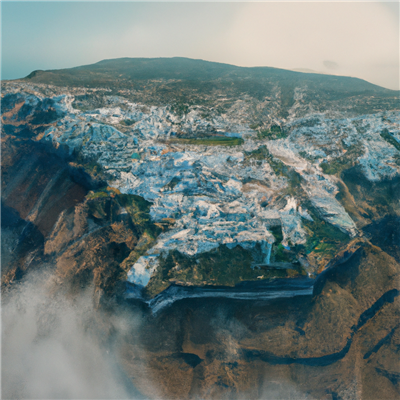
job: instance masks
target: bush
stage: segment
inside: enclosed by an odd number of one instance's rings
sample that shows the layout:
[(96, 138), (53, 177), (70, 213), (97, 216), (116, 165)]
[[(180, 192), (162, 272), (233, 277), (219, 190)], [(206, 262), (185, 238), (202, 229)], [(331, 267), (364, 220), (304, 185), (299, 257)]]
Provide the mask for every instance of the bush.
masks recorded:
[(261, 140), (266, 139), (274, 140), (278, 139), (285, 138), (287, 137), (287, 133), (282, 130), (280, 126), (276, 125), (272, 125), (269, 130), (262, 130), (257, 133), (257, 137)]

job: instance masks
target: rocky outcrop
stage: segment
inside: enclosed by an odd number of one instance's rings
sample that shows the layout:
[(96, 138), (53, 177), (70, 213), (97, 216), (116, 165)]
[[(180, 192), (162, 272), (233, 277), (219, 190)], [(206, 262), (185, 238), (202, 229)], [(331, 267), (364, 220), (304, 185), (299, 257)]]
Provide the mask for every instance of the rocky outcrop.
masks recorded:
[[(87, 288), (94, 296), (97, 307), (108, 311), (106, 341), (113, 338), (112, 313), (139, 311), (140, 325), (134, 332), (126, 329), (118, 344), (118, 361), (137, 388), (150, 398), (209, 399), (262, 398), (333, 399), (393, 399), (399, 397), (398, 349), (399, 345), (399, 248), (398, 233), (399, 203), (399, 112), (387, 106), (394, 100), (380, 90), (334, 99), (325, 94), (315, 102), (305, 85), (271, 86), (263, 93), (249, 86), (243, 93), (232, 88), (230, 101), (215, 100), (214, 107), (183, 104), (166, 104), (162, 92), (152, 91), (158, 83), (112, 93), (106, 88), (63, 88), (33, 83), (45, 77), (39, 71), (25, 81), (4, 83), (2, 102), (2, 288), (9, 288), (31, 270), (46, 267), (51, 275), (50, 288), (76, 298)], [(222, 91), (201, 100), (221, 99)], [(145, 101), (160, 96), (157, 107)]]
[[(28, 267), (35, 265), (35, 262), (41, 262), (44, 251), (44, 241), (62, 212), (73, 207), (84, 199), (87, 189), (73, 180), (68, 172), (67, 162), (46, 149), (46, 147), (26, 139), (3, 135), (2, 142), (2, 217), (3, 247), (9, 248), (12, 254), (11, 258), (4, 258), (2, 265), (2, 284), (7, 283), (22, 276)], [(10, 239), (14, 244), (6, 244)]]
[[(47, 235), (61, 211), (68, 208), (66, 203), (81, 187), (95, 189), (98, 196), (108, 195), (100, 190), (106, 183), (118, 192), (139, 196), (152, 203), (149, 212), (153, 223), (172, 228), (162, 234), (142, 251), (129, 258), (124, 265), (132, 265), (127, 279), (132, 283), (144, 287), (153, 296), (168, 287), (169, 281), (179, 281), (197, 285), (224, 284), (224, 279), (216, 281), (197, 273), (195, 267), (183, 274), (178, 267), (161, 279), (163, 261), (169, 253), (178, 251), (183, 257), (193, 257), (194, 263), (201, 263), (201, 258), (224, 246), (233, 250), (239, 246), (250, 253), (251, 266), (243, 265), (243, 273), (237, 275), (237, 283), (247, 279), (268, 279), (272, 273), (250, 273), (246, 270), (263, 264), (274, 268), (279, 262), (300, 263), (310, 277), (320, 273), (349, 240), (361, 234), (360, 229), (373, 220), (388, 214), (398, 215), (399, 186), (398, 150), (395, 145), (399, 132), (398, 113), (394, 111), (348, 118), (340, 113), (334, 117), (322, 114), (315, 114), (299, 118), (293, 116), (281, 126), (273, 125), (269, 131), (258, 130), (241, 115), (228, 113), (205, 118), (201, 110), (194, 107), (181, 116), (168, 106), (151, 107), (131, 102), (122, 96), (104, 96), (100, 108), (79, 110), (72, 107), (74, 97), (68, 94), (51, 97), (40, 95), (25, 83), (15, 83), (4, 96), (5, 109), (3, 121), (20, 141), (27, 136), (34, 139), (35, 146), (46, 146), (69, 161), (67, 168), (55, 155), (45, 160), (32, 156), (20, 162), (15, 158), (4, 170), (13, 175), (4, 192), (4, 200), (17, 197), (12, 187), (22, 187), (26, 194), (18, 197), (21, 216), (37, 225), (42, 234)], [(29, 192), (27, 177), (39, 180), (35, 184), (39, 197)], [(233, 146), (220, 146), (231, 137), (241, 139)], [(37, 167), (44, 164), (49, 171), (45, 177)], [(66, 233), (69, 229), (64, 221), (64, 233), (69, 237), (76, 233)], [(46, 118), (41, 114), (51, 112), (51, 118)], [(20, 86), (26, 93), (16, 91)], [(203, 139), (195, 144), (198, 135)]]
[[(193, 300), (177, 303), (146, 322), (143, 327), (144, 340), (140, 346), (135, 345), (135, 339), (128, 340), (121, 353), (124, 366), (128, 373), (136, 377), (135, 382), (142, 392), (152, 397), (177, 398), (241, 398), (256, 399), (261, 398), (332, 399), (344, 398), (359, 399), (394, 399), (399, 397), (398, 367), (395, 361), (397, 352), (399, 307), (399, 283), (400, 265), (391, 257), (366, 241), (361, 241), (357, 250), (344, 262), (339, 262), (319, 278), (314, 295), (309, 297), (253, 303), (211, 299)], [(379, 395), (372, 379), (380, 384)], [(179, 377), (178, 384), (170, 376)], [(158, 333), (146, 336), (149, 331)], [(197, 360), (193, 365), (188, 360)]]
[[(111, 297), (124, 290), (123, 282), (125, 281), (132, 262), (140, 256), (159, 233), (163, 230), (149, 222), (148, 212), (149, 204), (141, 199), (126, 195), (117, 195), (112, 193), (110, 197), (87, 198), (84, 202), (73, 209), (65, 212), (59, 218), (45, 244), (45, 254), (54, 259), (56, 263), (56, 275), (60, 284), (69, 284), (73, 291), (78, 292), (83, 287), (94, 285), (96, 293), (100, 296)], [(142, 242), (147, 242), (147, 237), (152, 238), (145, 246)]]
[[(71, 166), (68, 160), (57, 155), (48, 147), (28, 139), (4, 135), (2, 146), (2, 285), (6, 286), (14, 281), (22, 278), (24, 274), (46, 263), (56, 266), (56, 282), (76, 294), (84, 287), (93, 285), (98, 297), (111, 297), (119, 290), (124, 290), (123, 282), (130, 267), (163, 229), (151, 223), (148, 215), (150, 204), (137, 196), (121, 195), (112, 190), (95, 194), (88, 189), (99, 186), (99, 182), (95, 181), (83, 171)], [(151, 238), (144, 246), (142, 236)]]

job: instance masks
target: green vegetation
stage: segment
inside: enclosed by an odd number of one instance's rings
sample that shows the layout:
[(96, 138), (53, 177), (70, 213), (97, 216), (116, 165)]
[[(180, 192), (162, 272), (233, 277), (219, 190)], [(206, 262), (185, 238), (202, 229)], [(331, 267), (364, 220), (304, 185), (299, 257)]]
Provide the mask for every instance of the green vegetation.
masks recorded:
[(352, 111), (362, 108), (362, 113), (379, 109), (395, 109), (398, 104), (398, 92), (387, 90), (358, 79), (316, 74), (307, 74), (267, 67), (247, 68), (224, 64), (184, 58), (121, 58), (123, 59), (106, 60), (90, 65), (75, 68), (49, 71), (36, 71), (24, 79), (29, 82), (50, 84), (58, 86), (97, 88), (93, 93), (76, 96), (73, 106), (83, 110), (104, 107), (104, 97), (110, 95), (124, 95), (131, 101), (150, 105), (173, 105), (173, 111), (180, 115), (188, 112), (190, 105), (205, 105), (218, 113), (227, 109), (238, 99), (248, 96), (253, 100), (261, 102), (273, 96), (275, 86), (280, 90), (280, 115), (286, 118), (289, 110), (294, 104), (294, 87), (307, 86), (306, 101), (312, 102), (318, 111), (330, 109), (332, 101), (344, 100), (346, 109), (349, 103), (354, 97), (373, 96), (368, 98), (368, 102), (352, 102)]
[(295, 253), (289, 250), (285, 249), (285, 247), (281, 244), (283, 243), (280, 243), (276, 245), (274, 243), (272, 251), (272, 256), (275, 262), (294, 262), (295, 260)]
[(282, 161), (277, 158), (270, 156), (268, 159), (268, 161), (275, 174), (278, 176), (285, 176), (286, 178), (288, 168)]
[(251, 159), (260, 161), (265, 160), (270, 164), (276, 175), (281, 176), (286, 176), (287, 168), (285, 164), (281, 161), (270, 154), (267, 147), (265, 145), (258, 147), (258, 149), (251, 152), (246, 153), (245, 159), (249, 160)]
[(169, 143), (184, 144), (195, 145), (218, 146), (236, 146), (241, 145), (245, 142), (242, 138), (230, 137), (224, 137), (212, 136), (214, 137), (198, 138), (177, 138), (171, 139), (167, 142)]
[(107, 106), (104, 96), (111, 94), (109, 91), (100, 90), (102, 91), (97, 91), (90, 94), (78, 95), (74, 96), (74, 100), (72, 103), (72, 107), (83, 112), (85, 112), (99, 108)]
[(345, 163), (346, 164), (341, 164), (340, 162), (333, 160), (329, 162), (321, 162), (320, 166), (324, 173), (330, 175), (334, 175), (338, 173), (343, 169), (346, 169), (347, 165), (349, 167), (352, 165)]
[(93, 191), (89, 192), (87, 196), (86, 197), (91, 200), (99, 198), (108, 197), (109, 197), (109, 193), (105, 191), (101, 190), (97, 190), (99, 191)]
[(388, 130), (388, 129), (384, 128), (380, 134), (380, 135), (382, 138), (393, 146), (399, 151), (400, 151), (400, 143), (392, 136)]
[(125, 120), (121, 120), (120, 123), (121, 124), (126, 126), (130, 126), (134, 125), (137, 121), (130, 119), (123, 119)]
[(150, 238), (154, 239), (161, 233), (162, 229), (157, 225), (152, 222), (149, 214), (151, 205), (152, 204), (140, 196), (124, 194), (116, 195), (116, 200), (120, 206), (124, 207), (127, 211), (136, 229), (141, 233), (146, 233)]
[(257, 133), (257, 138), (261, 140), (266, 139), (273, 140), (285, 138), (287, 137), (287, 133), (282, 130), (280, 126), (276, 125), (272, 125), (269, 130), (262, 130)]
[(271, 254), (273, 263), (274, 262), (296, 263), (297, 259), (296, 258), (296, 252), (292, 250), (284, 249), (286, 248), (282, 245), (283, 235), (281, 226), (274, 226), (269, 229), (274, 236), (276, 240), (272, 246)]
[(93, 178), (98, 179), (104, 180), (107, 178), (106, 177), (101, 166), (94, 160), (89, 160), (87, 161), (83, 161), (81, 165), (84, 168), (85, 172), (89, 173)]
[(315, 159), (311, 156), (305, 151), (300, 151), (299, 154), (302, 158), (311, 162), (315, 161), (313, 160)]
[(295, 100), (294, 99), (294, 89), (295, 85), (294, 84), (289, 82), (285, 82), (285, 85), (281, 85), (281, 107), (280, 114), (283, 118), (287, 118), (289, 114), (288, 111), (294, 104)]
[[(175, 222), (171, 219), (162, 223), (153, 223), (149, 214), (151, 203), (139, 196), (133, 195), (121, 194), (118, 189), (107, 187), (88, 193), (86, 206), (89, 217), (93, 219), (99, 224), (110, 223), (112, 227), (118, 231), (123, 225), (119, 226), (118, 224), (122, 217), (124, 225), (129, 227), (131, 233), (126, 238), (127, 242), (130, 242), (133, 249), (128, 256), (124, 256), (120, 266), (124, 274), (126, 274), (135, 262), (153, 246), (156, 239), (160, 233), (168, 229)], [(121, 215), (121, 208), (128, 213)], [(126, 275), (124, 275), (121, 279), (126, 279)]]
[(300, 174), (293, 169), (291, 168), (285, 167), (288, 169), (285, 171), (288, 182), (288, 193), (292, 196), (301, 197), (303, 194), (303, 190), (301, 186), (301, 183), (302, 179)]
[(189, 104), (185, 104), (181, 102), (177, 102), (171, 106), (171, 112), (172, 112), (177, 115), (180, 116), (186, 115), (188, 113), (190, 105)]
[(281, 226), (276, 226), (269, 228), (269, 230), (273, 235), (275, 238), (277, 244), (281, 243), (283, 239), (283, 235)]
[(304, 247), (306, 254), (310, 254), (312, 252), (319, 253), (326, 256), (333, 257), (337, 251), (337, 249), (348, 243), (350, 239), (348, 235), (336, 227), (326, 222), (318, 215), (318, 211), (309, 202), (307, 205), (307, 209), (313, 220), (313, 222), (306, 220), (302, 221), (304, 229), (306, 230), (308, 234), (307, 241)]
[(177, 281), (201, 286), (210, 285), (233, 286), (241, 281), (263, 279), (294, 277), (299, 275), (303, 272), (299, 266), (294, 266), (288, 269), (263, 267), (259, 268), (252, 268), (253, 258), (252, 252), (239, 246), (230, 249), (223, 244), (217, 248), (206, 253), (200, 254), (197, 258), (184, 255), (176, 250), (170, 251), (167, 256), (161, 258), (159, 267), (147, 286), (146, 290), (147, 296), (154, 296), (168, 286), (170, 281)]
[(277, 176), (281, 176), (286, 178), (288, 182), (287, 194), (299, 196), (299, 192), (302, 192), (301, 183), (301, 178), (300, 174), (290, 167), (286, 165), (280, 160), (272, 156), (269, 152), (266, 146), (260, 146), (257, 150), (250, 152), (246, 153), (245, 159), (250, 160), (256, 160), (258, 161), (267, 160), (274, 172)]
[(87, 196), (88, 201), (87, 206), (89, 211), (89, 215), (99, 220), (113, 221), (118, 220), (118, 214), (122, 207), (125, 209), (129, 215), (133, 230), (140, 235), (146, 233), (151, 239), (155, 239), (160, 234), (163, 229), (162, 227), (152, 222), (149, 214), (151, 203), (139, 196), (125, 194), (121, 194), (117, 188), (105, 187), (98, 190), (89, 192)]
[(299, 254), (308, 255), (312, 254), (314, 258), (327, 261), (333, 257), (342, 246), (349, 242), (349, 236), (330, 224), (324, 221), (320, 218), (316, 209), (308, 202), (307, 208), (314, 221), (303, 220), (302, 224), (308, 235), (305, 245), (293, 245), (289, 243), (290, 250), (286, 249), (282, 244), (283, 237), (282, 230), (280, 226), (270, 228), (271, 233), (273, 234), (276, 240), (272, 247), (271, 258), (272, 262), (280, 262), (295, 263), (298, 258)]
[(79, 150), (74, 150), (74, 162), (71, 162), (70, 165), (77, 168), (81, 168), (95, 180), (100, 181), (108, 181), (111, 177), (102, 167), (95, 158), (84, 157)]
[(269, 160), (269, 158), (271, 158), (270, 154), (266, 146), (264, 145), (265, 146), (260, 146), (258, 149), (251, 152), (246, 153), (245, 158), (247, 159), (251, 159), (260, 161), (265, 160)]
[(363, 148), (357, 145), (353, 145), (347, 149), (347, 152), (343, 155), (328, 162), (323, 162), (319, 165), (325, 174), (334, 175), (340, 174), (344, 170), (348, 169), (354, 166), (357, 159), (359, 157), (363, 154)]

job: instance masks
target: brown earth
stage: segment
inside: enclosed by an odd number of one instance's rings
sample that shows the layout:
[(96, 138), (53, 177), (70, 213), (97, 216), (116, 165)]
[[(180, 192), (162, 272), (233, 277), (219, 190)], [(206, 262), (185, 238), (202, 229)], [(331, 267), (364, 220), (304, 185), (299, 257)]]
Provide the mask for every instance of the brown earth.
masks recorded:
[(150, 223), (148, 215), (149, 203), (135, 196), (118, 195), (113, 192), (106, 197), (88, 196), (89, 190), (102, 184), (98, 182), (94, 182), (79, 169), (71, 168), (70, 163), (44, 146), (27, 139), (4, 135), (2, 142), (2, 216), (5, 221), (2, 225), (2, 286), (19, 279), (28, 271), (37, 268), (39, 264), (48, 263), (56, 266), (55, 273), (57, 282), (70, 288), (71, 293), (78, 293), (82, 288), (94, 284), (96, 294), (112, 296), (117, 288), (126, 278), (126, 273), (132, 264), (148, 247), (162, 228)]
[(400, 398), (400, 374), (399, 361), (400, 345), (398, 281), (400, 266), (395, 260), (366, 241), (348, 261), (332, 269), (320, 282), (312, 298), (297, 298), (255, 303), (226, 300), (182, 300), (155, 317), (149, 317), (142, 329), (140, 346), (136, 335), (126, 342), (120, 351), (125, 369), (137, 388), (149, 398), (194, 399), (362, 399), (379, 400)]
[[(357, 210), (367, 236), (350, 243), (318, 279), (313, 296), (262, 302), (250, 302), (225, 299), (193, 299), (178, 302), (154, 316), (144, 308), (140, 332), (124, 337), (118, 356), (121, 365), (134, 384), (146, 397), (157, 399), (333, 399), (383, 400), (400, 398), (399, 264), (398, 260), (397, 225), (393, 222), (397, 212), (391, 196), (398, 188), (398, 182), (387, 182), (383, 188), (387, 201), (379, 205), (379, 188), (371, 187), (363, 203), (364, 189), (356, 181), (354, 176), (348, 173), (344, 180), (351, 194), (353, 207), (364, 203), (367, 214)], [(104, 305), (119, 310), (142, 309), (140, 305), (120, 300), (111, 303), (106, 299), (117, 298), (129, 267), (151, 244), (154, 239), (168, 224), (156, 226), (148, 220), (149, 204), (140, 198), (113, 193), (104, 188), (102, 193), (90, 186), (90, 180), (61, 157), (29, 139), (4, 135), (2, 141), (2, 286), (6, 287), (29, 271), (46, 263), (53, 265), (56, 288), (63, 288), (76, 297), (84, 287), (93, 287), (98, 306)]]

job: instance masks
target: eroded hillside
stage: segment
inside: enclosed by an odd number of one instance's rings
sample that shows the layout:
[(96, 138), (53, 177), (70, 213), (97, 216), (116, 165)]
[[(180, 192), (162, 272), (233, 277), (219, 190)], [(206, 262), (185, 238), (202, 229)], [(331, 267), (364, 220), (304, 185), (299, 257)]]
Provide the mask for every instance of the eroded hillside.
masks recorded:
[(113, 68), (102, 63), (91, 72), (97, 77), (87, 88), (87, 69), (31, 73), (29, 79), (2, 83), (2, 286), (6, 293), (31, 270), (50, 269), (52, 291), (63, 290), (74, 298), (88, 287), (93, 293), (96, 306), (108, 310), (135, 307), (136, 301), (147, 304), (157, 316), (144, 312), (140, 344), (136, 335), (123, 337), (119, 360), (137, 388), (147, 396), (158, 398), (241, 398), (258, 398), (274, 390), (274, 381), (295, 383), (296, 391), (285, 395), (324, 399), (377, 399), (377, 390), (370, 380), (377, 380), (386, 399), (397, 399), (399, 372), (395, 362), (398, 351), (398, 302), (400, 190), (400, 116), (397, 94), (350, 78), (292, 75), (283, 80), (283, 71), (239, 71), (234, 68), (205, 70), (194, 83), (191, 77), (196, 69), (178, 79), (173, 68), (157, 81), (155, 69), (129, 69), (112, 85)]

